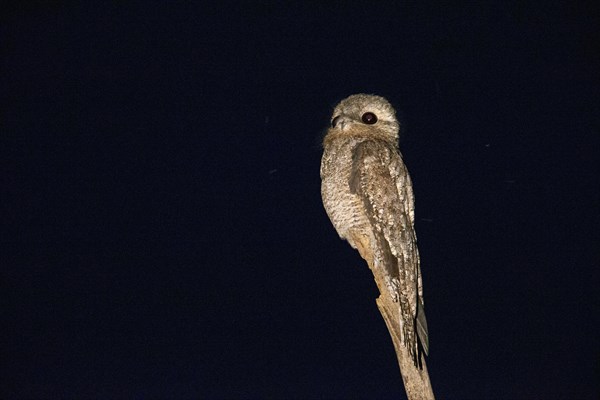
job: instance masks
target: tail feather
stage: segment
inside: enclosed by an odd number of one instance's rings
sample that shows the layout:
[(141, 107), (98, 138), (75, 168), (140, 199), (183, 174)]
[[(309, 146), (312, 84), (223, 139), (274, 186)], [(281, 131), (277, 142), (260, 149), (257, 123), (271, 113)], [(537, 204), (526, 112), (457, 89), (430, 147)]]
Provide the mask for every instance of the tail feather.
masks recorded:
[(428, 331), (426, 319), (424, 309), (424, 305), (420, 297), (418, 303), (416, 321), (416, 327), (418, 336), (421, 344), (426, 355), (428, 355), (429, 351)]

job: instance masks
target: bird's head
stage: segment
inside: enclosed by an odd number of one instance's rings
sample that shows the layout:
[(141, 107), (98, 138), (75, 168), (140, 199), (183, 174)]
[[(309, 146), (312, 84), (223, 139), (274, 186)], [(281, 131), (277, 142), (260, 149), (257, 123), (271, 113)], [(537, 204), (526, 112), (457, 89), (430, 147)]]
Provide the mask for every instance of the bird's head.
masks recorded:
[(397, 120), (395, 110), (385, 98), (376, 95), (360, 94), (356, 94), (348, 97), (340, 102), (335, 108), (331, 120), (331, 125), (326, 135), (332, 138), (345, 136), (370, 137), (391, 141), (397, 143), (399, 132), (399, 124)]

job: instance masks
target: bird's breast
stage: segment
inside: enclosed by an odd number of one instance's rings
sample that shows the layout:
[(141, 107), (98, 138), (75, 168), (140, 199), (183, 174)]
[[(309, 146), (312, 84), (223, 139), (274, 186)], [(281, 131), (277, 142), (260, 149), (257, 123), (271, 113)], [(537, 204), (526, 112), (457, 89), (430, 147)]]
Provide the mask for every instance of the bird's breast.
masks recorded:
[(338, 144), (335, 143), (325, 148), (322, 160), (321, 169), (321, 176), (322, 180), (321, 191), (324, 207), (332, 223), (340, 236), (348, 241), (355, 247), (348, 234), (349, 230), (370, 231), (370, 225), (363, 201), (357, 194), (351, 192), (349, 183), (352, 170), (352, 155), (353, 143), (348, 143)]

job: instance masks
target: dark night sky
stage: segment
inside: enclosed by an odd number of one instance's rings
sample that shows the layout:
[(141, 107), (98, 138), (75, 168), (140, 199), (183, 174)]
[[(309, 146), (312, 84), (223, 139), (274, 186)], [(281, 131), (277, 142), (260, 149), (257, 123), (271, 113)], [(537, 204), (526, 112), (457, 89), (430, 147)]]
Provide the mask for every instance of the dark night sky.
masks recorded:
[(388, 332), (375, 304), (378, 291), (364, 260), (337, 236), (322, 207), (320, 196), (320, 141), (334, 105), (349, 94), (364, 92), (384, 95), (398, 108), (402, 126), (400, 145), (415, 185), (417, 224), (431, 345), (427, 362), (438, 399), (598, 399), (600, 376), (598, 297), (600, 257), (599, 169), (600, 131), (598, 19), (592, 7), (566, 2), (523, 5), (519, 2), (494, 2), (461, 6), (316, 4), (271, 5), (125, 2), (94, 5), (51, 3), (16, 7), (4, 13), (0, 27), (1, 254), (2, 316), (0, 398), (403, 398), (404, 391)]

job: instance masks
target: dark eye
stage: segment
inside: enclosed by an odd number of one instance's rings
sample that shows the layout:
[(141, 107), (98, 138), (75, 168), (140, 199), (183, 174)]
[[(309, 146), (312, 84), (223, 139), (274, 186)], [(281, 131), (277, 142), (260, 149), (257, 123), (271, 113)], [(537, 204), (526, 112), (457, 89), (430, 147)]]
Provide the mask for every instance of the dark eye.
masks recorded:
[(334, 117), (332, 121), (331, 120), (331, 125), (334, 129), (340, 117), (339, 115), (335, 117)]
[(366, 124), (370, 124), (368, 125), (375, 124), (377, 121), (377, 116), (374, 114), (370, 112), (367, 112), (362, 115), (362, 121)]

